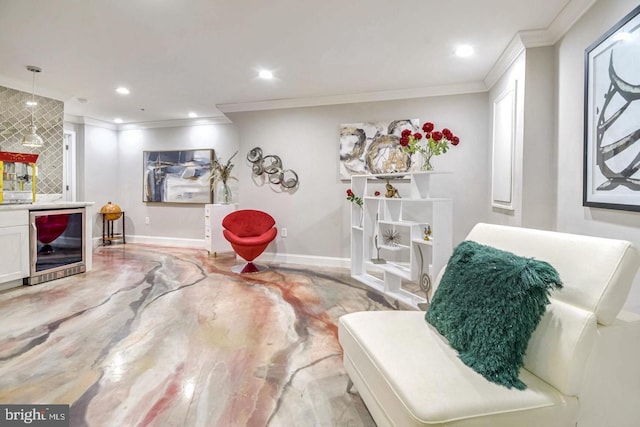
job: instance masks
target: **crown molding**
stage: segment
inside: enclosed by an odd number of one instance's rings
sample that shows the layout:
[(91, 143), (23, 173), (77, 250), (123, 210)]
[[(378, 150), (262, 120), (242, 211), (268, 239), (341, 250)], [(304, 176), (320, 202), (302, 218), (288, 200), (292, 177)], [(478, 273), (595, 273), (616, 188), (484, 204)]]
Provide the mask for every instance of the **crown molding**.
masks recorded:
[(572, 0), (564, 7), (547, 29), (543, 30), (539, 30), (521, 31), (519, 34), (525, 47), (530, 48), (548, 46), (556, 44), (580, 18), (597, 0)]
[(243, 103), (220, 104), (215, 107), (224, 113), (321, 106), (354, 103), (386, 101), (426, 97), (484, 92), (490, 89), (507, 70), (525, 49), (553, 45), (558, 42), (575, 23), (597, 0), (570, 0), (552, 22), (548, 28), (541, 30), (531, 30), (518, 32), (510, 42), (494, 65), (482, 81), (459, 85), (448, 85), (390, 91), (382, 91), (356, 94), (306, 98), (273, 100)]
[(116, 131), (118, 130), (118, 126), (114, 123), (92, 118), (90, 117), (78, 116), (65, 113), (63, 118), (64, 122), (94, 126)]
[(65, 122), (95, 126), (117, 131), (140, 129), (179, 127), (227, 124), (233, 123), (225, 116), (223, 115), (218, 116), (188, 119), (162, 120), (158, 121), (140, 122), (121, 124), (117, 124), (88, 117), (77, 116), (65, 113), (64, 118)]
[(598, 1), (596, 0), (571, 0), (549, 26), (549, 32), (554, 36), (551, 44), (557, 43), (582, 16)]
[(197, 118), (163, 120), (144, 122), (138, 122), (122, 124), (118, 124), (118, 130), (149, 129), (154, 128), (184, 127), (191, 126), (230, 124), (232, 123), (230, 119), (223, 115), (218, 116), (206, 117)]
[(525, 46), (521, 39), (520, 35), (518, 33), (510, 42), (484, 79), (484, 83), (487, 89), (491, 89), (505, 72), (507, 71), (516, 60), (525, 50)]
[(507, 70), (515, 60), (525, 49), (538, 47), (551, 46), (557, 43), (582, 16), (598, 0), (570, 0), (552, 22), (548, 28), (541, 30), (530, 30), (518, 32), (505, 49), (498, 60), (491, 69), (483, 81), (487, 88), (490, 90), (497, 81)]
[(482, 82), (471, 82), (463, 84), (435, 86), (421, 88), (371, 92), (355, 94), (300, 98), (283, 99), (241, 103), (220, 104), (215, 107), (224, 113), (226, 113), (294, 108), (298, 108), (345, 104), (358, 103), (387, 101), (438, 96), (476, 93), (488, 90)]
[(77, 124), (81, 124), (82, 123), (81, 120), (84, 119), (80, 116), (64, 113), (63, 120), (65, 122), (73, 123)]

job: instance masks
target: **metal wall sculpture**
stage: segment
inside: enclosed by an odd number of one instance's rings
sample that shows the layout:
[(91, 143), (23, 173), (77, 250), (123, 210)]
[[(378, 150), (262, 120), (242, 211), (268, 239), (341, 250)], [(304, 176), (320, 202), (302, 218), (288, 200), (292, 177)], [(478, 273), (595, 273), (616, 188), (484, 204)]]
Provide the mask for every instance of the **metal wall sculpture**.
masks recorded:
[(257, 176), (266, 175), (267, 180), (272, 184), (276, 185), (280, 185), (285, 189), (289, 190), (298, 186), (299, 182), (298, 176), (295, 171), (288, 169), (284, 169), (282, 165), (282, 161), (280, 157), (276, 155), (268, 155), (264, 156), (261, 147), (254, 147), (247, 155), (247, 160), (252, 163), (252, 173)]
[(640, 79), (638, 73), (638, 63), (640, 63), (640, 5), (630, 13), (585, 51), (585, 142), (583, 206), (640, 211)]

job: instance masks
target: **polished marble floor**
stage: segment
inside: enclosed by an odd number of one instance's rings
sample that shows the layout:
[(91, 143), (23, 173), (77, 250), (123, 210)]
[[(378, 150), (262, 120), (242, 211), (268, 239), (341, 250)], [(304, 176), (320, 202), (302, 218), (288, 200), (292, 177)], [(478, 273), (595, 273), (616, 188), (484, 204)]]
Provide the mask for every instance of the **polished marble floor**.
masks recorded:
[(273, 264), (268, 271), (242, 277), (229, 271), (236, 259), (228, 254), (210, 258), (205, 250), (171, 248), (129, 244), (96, 248), (91, 272), (30, 287), (22, 287), (0, 293), (0, 403), (70, 404), (71, 426), (369, 426), (375, 425), (358, 395), (345, 392), (347, 381), (337, 337), (337, 320), (345, 312), (392, 309), (383, 299), (369, 292), (350, 278), (348, 270)]

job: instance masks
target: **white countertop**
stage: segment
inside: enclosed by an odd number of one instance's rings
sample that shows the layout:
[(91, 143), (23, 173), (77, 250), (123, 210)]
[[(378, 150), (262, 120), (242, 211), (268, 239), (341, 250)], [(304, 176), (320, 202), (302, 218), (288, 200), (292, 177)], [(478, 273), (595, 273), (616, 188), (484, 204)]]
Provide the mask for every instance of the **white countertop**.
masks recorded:
[(76, 208), (90, 206), (95, 204), (95, 202), (74, 202), (57, 201), (53, 202), (39, 202), (27, 204), (28, 203), (16, 204), (0, 204), (0, 211), (25, 210), (38, 210), (53, 209)]

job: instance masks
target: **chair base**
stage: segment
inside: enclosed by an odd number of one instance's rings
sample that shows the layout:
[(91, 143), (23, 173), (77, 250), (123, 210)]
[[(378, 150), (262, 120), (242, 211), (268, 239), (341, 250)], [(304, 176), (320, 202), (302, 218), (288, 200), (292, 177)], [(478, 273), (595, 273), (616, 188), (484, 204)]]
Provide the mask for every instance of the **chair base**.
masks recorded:
[(251, 262), (246, 263), (248, 264), (242, 265), (236, 265), (231, 268), (231, 271), (235, 273), (244, 274), (258, 273), (268, 269), (268, 266), (264, 265), (258, 265)]

